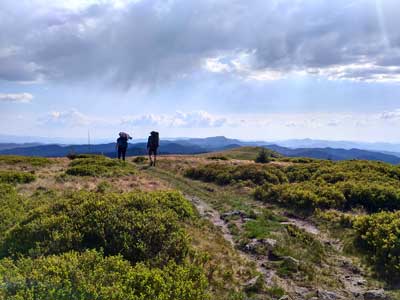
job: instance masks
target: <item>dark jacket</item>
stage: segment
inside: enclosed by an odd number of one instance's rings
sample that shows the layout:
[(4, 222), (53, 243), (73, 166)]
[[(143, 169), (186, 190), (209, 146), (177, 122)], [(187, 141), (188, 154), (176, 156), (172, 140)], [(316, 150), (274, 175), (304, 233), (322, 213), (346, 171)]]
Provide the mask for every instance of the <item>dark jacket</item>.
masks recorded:
[(149, 135), (147, 145), (147, 149), (157, 149), (158, 147), (158, 146), (155, 140), (154, 141), (154, 137), (150, 136)]
[(120, 148), (127, 148), (128, 146), (128, 139), (125, 137), (119, 137), (117, 140), (117, 146)]

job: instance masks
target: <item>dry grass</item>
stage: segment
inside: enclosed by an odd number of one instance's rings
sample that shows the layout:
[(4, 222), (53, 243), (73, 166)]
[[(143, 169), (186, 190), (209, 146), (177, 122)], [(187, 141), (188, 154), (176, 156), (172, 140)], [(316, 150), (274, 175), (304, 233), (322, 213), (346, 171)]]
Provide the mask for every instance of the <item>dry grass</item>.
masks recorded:
[[(43, 189), (63, 191), (64, 190), (78, 190), (83, 189), (92, 190), (96, 190), (99, 184), (105, 181), (110, 183), (115, 191), (121, 192), (125, 192), (133, 190), (149, 191), (156, 190), (164, 190), (168, 187), (160, 181), (154, 179), (142, 172), (136, 174), (110, 178), (102, 178), (86, 176), (85, 177), (67, 176), (64, 174), (70, 162), (70, 160), (66, 158), (51, 158), (52, 164), (35, 170), (36, 180), (28, 184), (19, 186), (19, 192), (30, 194), (34, 192), (39, 188)], [(12, 166), (6, 166), (0, 168), (2, 169), (12, 169)]]

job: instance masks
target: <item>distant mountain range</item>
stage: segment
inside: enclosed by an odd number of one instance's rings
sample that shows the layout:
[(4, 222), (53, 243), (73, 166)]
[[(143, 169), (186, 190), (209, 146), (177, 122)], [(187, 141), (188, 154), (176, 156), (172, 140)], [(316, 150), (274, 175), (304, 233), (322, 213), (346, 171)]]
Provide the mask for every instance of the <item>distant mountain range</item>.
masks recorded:
[[(340, 141), (334, 141), (315, 139), (299, 139), (277, 140), (253, 141), (245, 141), (234, 139), (230, 139), (219, 136), (220, 137), (200, 138), (188, 138), (184, 137), (172, 138), (165, 138), (162, 140), (167, 140), (171, 142), (177, 142), (180, 144), (193, 144), (208, 148), (220, 148), (224, 146), (228, 146), (233, 144), (249, 146), (272, 145), (272, 144), (294, 149), (301, 148), (324, 148), (347, 149), (347, 150), (354, 149), (368, 150), (391, 154), (391, 155), (400, 156), (400, 143), (370, 142)], [(0, 145), (5, 144), (14, 144), (16, 149), (21, 144), (16, 141), (22, 141), (23, 143), (36, 144), (57, 144), (62, 145), (83, 144), (87, 144), (87, 138), (65, 138), (59, 137), (53, 138), (29, 136), (20, 136), (0, 134)], [(115, 140), (112, 138), (92, 138), (92, 143), (99, 144), (104, 144), (111, 143)], [(148, 139), (135, 139), (135, 143), (141, 143), (146, 141)]]
[[(322, 159), (341, 160), (357, 159), (383, 161), (394, 164), (400, 164), (400, 153), (395, 153), (374, 151), (352, 148), (351, 149), (327, 147), (316, 147), (323, 144), (324, 146), (325, 141), (301, 140), (293, 140), (290, 145), (301, 144), (313, 144), (315, 147), (303, 147), (295, 148), (262, 142), (248, 142), (235, 139), (231, 139), (221, 136), (216, 137), (202, 138), (193, 138), (170, 140), (162, 140), (159, 149), (160, 154), (196, 154), (216, 151), (220, 151), (245, 146), (260, 146), (268, 148), (277, 152), (285, 156), (294, 157), (306, 157)], [(108, 143), (92, 145), (79, 144), (75, 145), (49, 144), (27, 143), (28, 144), (5, 143), (0, 143), (0, 154), (4, 155), (8, 155), (12, 154), (17, 155), (34, 156), (55, 157), (62, 157), (72, 153), (92, 153), (103, 154), (110, 157), (115, 157), (116, 153), (115, 147), (115, 143)], [(142, 142), (139, 142), (130, 144), (127, 155), (146, 155), (146, 143)]]
[(376, 151), (390, 153), (400, 157), (400, 144), (393, 143), (375, 142), (365, 142), (343, 141), (315, 140), (316, 139), (292, 139), (290, 140), (286, 140), (270, 142), (269, 144), (275, 144), (283, 147), (294, 148), (329, 148), (348, 149), (346, 150), (354, 149), (358, 149)]
[(393, 164), (400, 164), (400, 157), (384, 153), (372, 151), (356, 149), (339, 149), (327, 147), (325, 148), (298, 148), (294, 149), (275, 145), (267, 145), (266, 147), (279, 153), (285, 156), (294, 157), (304, 157), (320, 159), (327, 159), (335, 161), (342, 160), (358, 159), (363, 160), (381, 161)]

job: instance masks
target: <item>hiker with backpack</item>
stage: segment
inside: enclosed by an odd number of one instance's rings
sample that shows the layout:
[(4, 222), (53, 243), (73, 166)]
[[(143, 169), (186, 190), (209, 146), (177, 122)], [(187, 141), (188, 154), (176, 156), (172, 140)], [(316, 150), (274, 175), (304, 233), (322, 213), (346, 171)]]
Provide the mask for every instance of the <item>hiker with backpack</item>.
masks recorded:
[(118, 159), (121, 159), (121, 155), (124, 162), (125, 161), (125, 157), (128, 145), (128, 140), (133, 138), (130, 135), (124, 132), (120, 132), (119, 134), (119, 138), (117, 140), (116, 146), (118, 153)]
[[(155, 166), (156, 164), (157, 148), (158, 150), (159, 144), (159, 134), (158, 132), (152, 131), (148, 139), (147, 146), (148, 153), (150, 162), (150, 166)], [(154, 162), (152, 159), (152, 154), (154, 157)]]

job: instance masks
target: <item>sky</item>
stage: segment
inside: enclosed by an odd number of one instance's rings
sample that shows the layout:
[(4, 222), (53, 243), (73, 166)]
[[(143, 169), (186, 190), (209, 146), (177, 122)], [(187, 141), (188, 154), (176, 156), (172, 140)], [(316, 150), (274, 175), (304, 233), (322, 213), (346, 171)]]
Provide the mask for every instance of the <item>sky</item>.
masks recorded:
[(298, 138), (337, 140), (400, 142), (400, 6), (396, 0), (126, 0), (0, 0), (0, 134), (31, 136), (77, 138), (86, 137), (89, 130), (93, 139), (115, 138), (119, 131), (129, 132), (136, 138), (145, 138), (151, 130), (159, 131), (161, 137), (201, 137), (222, 135), (245, 140), (280, 140)]

